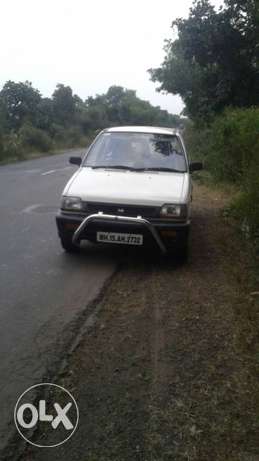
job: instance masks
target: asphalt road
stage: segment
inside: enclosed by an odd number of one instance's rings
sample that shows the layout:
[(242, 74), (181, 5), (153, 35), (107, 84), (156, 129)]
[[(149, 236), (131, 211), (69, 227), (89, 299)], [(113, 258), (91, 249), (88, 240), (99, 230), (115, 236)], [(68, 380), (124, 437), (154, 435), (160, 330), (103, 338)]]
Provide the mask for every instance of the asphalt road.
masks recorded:
[[(76, 332), (81, 315), (86, 311), (86, 307), (98, 294), (106, 281), (115, 269), (114, 251), (101, 247), (89, 247), (79, 255), (66, 255), (60, 247), (55, 224), (55, 214), (58, 208), (62, 189), (76, 168), (67, 163), (72, 151), (59, 155), (51, 156), (0, 167), (0, 308), (0, 406), (1, 410), (0, 427), (0, 452), (14, 432), (13, 414), (14, 406), (19, 395), (27, 388), (48, 378), (53, 375), (64, 353)], [(74, 151), (77, 155), (82, 152)]]

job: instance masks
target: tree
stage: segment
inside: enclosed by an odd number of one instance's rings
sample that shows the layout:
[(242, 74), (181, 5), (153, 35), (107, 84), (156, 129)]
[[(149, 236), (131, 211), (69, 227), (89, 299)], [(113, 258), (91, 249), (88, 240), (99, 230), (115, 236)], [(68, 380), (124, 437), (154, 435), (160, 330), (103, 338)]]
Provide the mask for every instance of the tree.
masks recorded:
[(178, 35), (177, 40), (167, 40), (165, 48), (166, 55), (161, 67), (149, 71), (153, 81), (160, 83), (159, 90), (175, 94), (180, 94), (186, 106), (186, 113), (195, 119), (210, 119), (216, 114), (221, 112), (227, 106), (248, 107), (259, 103), (259, 70), (258, 59), (259, 45), (258, 22), (258, 0), (225, 0), (225, 7), (217, 12), (208, 0), (196, 0), (187, 19), (178, 19), (172, 23), (172, 27), (177, 29)]
[(64, 84), (57, 84), (56, 88), (52, 96), (53, 101), (53, 105), (54, 115), (58, 124), (59, 123), (66, 125), (71, 124), (73, 117), (75, 113), (77, 101), (74, 98), (72, 90), (69, 86), (65, 86)]
[(8, 81), (0, 92), (0, 159), (9, 156), (21, 158), (24, 153), (32, 150), (47, 151), (53, 147), (71, 147), (85, 143), (98, 131), (107, 127), (117, 125), (135, 125), (133, 124), (176, 126), (180, 124), (180, 118), (160, 109), (160, 107), (154, 107), (148, 102), (137, 97), (136, 91), (117, 86), (113, 86), (108, 89), (107, 93), (90, 97), (85, 101), (73, 93), (71, 88), (62, 84), (58, 84), (51, 98), (42, 98), (38, 90), (34, 89), (29, 81), (17, 83)]
[(33, 88), (31, 82), (27, 81), (23, 83), (22, 82), (16, 83), (12, 81), (7, 81), (3, 87), (0, 93), (0, 97), (6, 116), (8, 127), (15, 130), (19, 129), (25, 120), (32, 121), (35, 119), (39, 104), (41, 100), (41, 96), (38, 90)]
[(113, 123), (119, 124), (123, 123), (123, 112), (122, 107), (124, 106), (124, 102), (126, 91), (129, 91), (120, 86), (111, 86), (108, 90), (105, 96), (104, 101), (106, 106), (108, 118), (112, 124)]
[(34, 121), (33, 119), (33, 123), (36, 127), (49, 132), (51, 131), (52, 124), (54, 123), (54, 105), (52, 99), (48, 98), (42, 98), (38, 105), (37, 111)]
[(6, 108), (5, 104), (4, 104), (2, 99), (0, 97), (0, 136), (4, 134), (8, 131), (8, 127), (7, 114)]

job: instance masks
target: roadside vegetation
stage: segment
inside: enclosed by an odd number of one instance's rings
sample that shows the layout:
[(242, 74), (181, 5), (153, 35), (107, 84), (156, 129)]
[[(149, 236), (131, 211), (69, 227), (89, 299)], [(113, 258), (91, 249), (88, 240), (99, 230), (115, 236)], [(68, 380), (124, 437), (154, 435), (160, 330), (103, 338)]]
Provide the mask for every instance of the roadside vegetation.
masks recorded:
[(176, 115), (171, 115), (165, 110), (153, 106), (148, 102), (138, 98), (135, 91), (118, 86), (113, 86), (109, 88), (106, 94), (88, 97), (84, 102), (79, 96), (75, 95), (70, 87), (62, 84), (58, 84), (51, 98), (43, 97), (38, 90), (34, 88), (30, 82), (19, 82), (7, 81), (0, 92), (0, 161), (10, 161), (14, 159), (22, 159), (32, 152), (46, 152), (66, 147), (86, 146), (99, 130), (111, 126), (124, 124), (128, 125), (132, 124), (157, 125), (179, 127), (184, 123), (184, 119)]
[(173, 22), (172, 27), (177, 33), (177, 39), (166, 41), (164, 62), (159, 68), (150, 70), (152, 80), (160, 83), (160, 90), (175, 94), (180, 94), (185, 104), (185, 114), (190, 118), (185, 133), (186, 142), (193, 158), (203, 160), (211, 179), (218, 184), (223, 183), (233, 184), (239, 192), (231, 208), (232, 213), (240, 220), (241, 228), (254, 237), (258, 235), (259, 226), (259, 78), (259, 0), (225, 0), (223, 7), (217, 10), (206, 0), (196, 0), (187, 19), (180, 18)]

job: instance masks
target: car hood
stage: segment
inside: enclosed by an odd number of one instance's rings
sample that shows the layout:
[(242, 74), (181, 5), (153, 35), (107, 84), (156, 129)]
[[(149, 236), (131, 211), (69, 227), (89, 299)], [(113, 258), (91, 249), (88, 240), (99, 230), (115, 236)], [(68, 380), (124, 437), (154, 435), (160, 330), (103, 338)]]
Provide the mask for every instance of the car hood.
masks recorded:
[(183, 203), (187, 200), (189, 189), (189, 173), (147, 172), (132, 172), (132, 171), (93, 169), (83, 167), (79, 169), (71, 179), (64, 190), (63, 195), (79, 197), (84, 201), (111, 203), (136, 204), (161, 206), (165, 203)]

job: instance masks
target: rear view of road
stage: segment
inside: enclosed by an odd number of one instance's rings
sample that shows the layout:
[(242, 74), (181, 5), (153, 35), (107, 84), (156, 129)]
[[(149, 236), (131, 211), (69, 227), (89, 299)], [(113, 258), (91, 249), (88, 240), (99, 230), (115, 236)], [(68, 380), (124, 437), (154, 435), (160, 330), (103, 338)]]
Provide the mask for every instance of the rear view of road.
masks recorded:
[[(86, 311), (87, 304), (97, 296), (106, 281), (113, 272), (115, 267), (110, 249), (92, 249), (77, 256), (68, 256), (61, 249), (55, 226), (55, 214), (59, 205), (60, 195), (65, 184), (76, 169), (68, 164), (70, 152), (63, 154), (0, 167), (0, 203), (1, 215), (0, 238), (0, 403), (1, 410), (0, 429), (0, 452), (6, 444), (14, 429), (12, 418), (14, 406), (18, 397), (27, 387), (47, 379), (54, 374), (63, 352), (72, 339), (82, 316)], [(74, 153), (79, 155), (82, 151)]]

